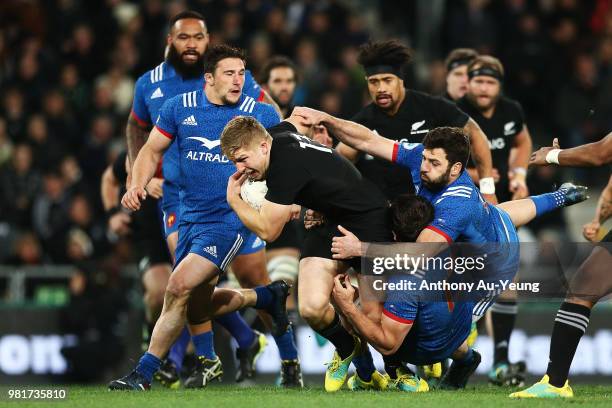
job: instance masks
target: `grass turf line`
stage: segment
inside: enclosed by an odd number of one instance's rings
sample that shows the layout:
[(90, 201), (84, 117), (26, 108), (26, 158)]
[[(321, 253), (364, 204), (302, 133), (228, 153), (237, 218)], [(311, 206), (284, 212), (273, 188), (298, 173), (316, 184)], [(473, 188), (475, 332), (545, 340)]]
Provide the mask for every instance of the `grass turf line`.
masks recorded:
[(362, 407), (374, 408), (383, 407), (408, 407), (410, 403), (420, 408), (429, 406), (454, 408), (488, 406), (537, 407), (568, 406), (576, 404), (589, 407), (595, 406), (610, 407), (612, 403), (612, 386), (597, 386), (579, 385), (574, 388), (575, 398), (568, 400), (511, 400), (507, 395), (513, 390), (480, 385), (469, 387), (465, 390), (456, 392), (433, 391), (428, 393), (410, 394), (397, 391), (375, 392), (353, 392), (345, 390), (332, 394), (325, 393), (322, 388), (307, 388), (303, 390), (287, 390), (271, 387), (258, 386), (247, 388), (240, 388), (233, 386), (212, 386), (205, 390), (182, 390), (174, 391), (158, 387), (148, 392), (111, 392), (102, 386), (67, 386), (66, 401), (31, 401), (21, 400), (13, 402), (7, 401), (6, 393), (0, 400), (0, 405), (11, 407), (46, 407), (55, 406), (81, 408), (85, 407), (116, 408), (126, 407), (141, 408), (189, 408), (194, 407), (233, 408), (286, 407), (298, 408), (307, 407), (319, 408)]

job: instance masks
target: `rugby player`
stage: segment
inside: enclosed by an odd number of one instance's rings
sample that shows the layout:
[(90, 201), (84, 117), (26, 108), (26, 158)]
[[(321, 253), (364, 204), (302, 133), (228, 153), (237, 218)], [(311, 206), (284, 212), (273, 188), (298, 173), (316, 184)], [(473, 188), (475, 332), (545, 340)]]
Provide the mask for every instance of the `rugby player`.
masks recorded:
[[(317, 333), (331, 342), (337, 348), (332, 360), (328, 365), (325, 380), (325, 391), (332, 392), (339, 390), (346, 379), (348, 368), (353, 358), (361, 349), (360, 340), (349, 333), (343, 326), (330, 301), (334, 277), (351, 266), (359, 271), (361, 262), (339, 262), (332, 259), (331, 244), (333, 236), (338, 234), (337, 224), (349, 224), (359, 237), (367, 237), (376, 242), (383, 242), (391, 238), (384, 195), (372, 184), (360, 175), (353, 165), (334, 150), (318, 143), (298, 132), (306, 132), (297, 119), (293, 117), (268, 131), (253, 118), (241, 116), (228, 123), (221, 136), (221, 146), (225, 155), (234, 162), (238, 171), (229, 180), (227, 188), (227, 201), (247, 227), (268, 242), (277, 239), (290, 216), (293, 203), (322, 212), (329, 222), (324, 226), (309, 230), (306, 235), (300, 260), (298, 280), (298, 305), (300, 314)], [(240, 198), (241, 185), (248, 178), (256, 180), (266, 180), (268, 191), (258, 212)], [(380, 316), (379, 303), (370, 302), (363, 305), (365, 312)], [(371, 380), (381, 384), (386, 383), (382, 375), (376, 372)]]
[[(242, 93), (245, 73), (244, 53), (240, 50), (220, 45), (208, 50), (204, 66), (206, 85), (204, 89), (181, 94), (165, 102), (161, 109), (156, 124), (134, 163), (131, 186), (122, 199), (122, 204), (132, 210), (138, 210), (147, 196), (144, 186), (152, 176), (164, 152), (175, 138), (179, 153), (181, 203), (179, 232), (175, 268), (168, 282), (162, 313), (156, 324), (148, 351), (143, 356), (133, 372), (109, 385), (110, 389), (149, 389), (153, 373), (159, 369), (162, 358), (179, 333), (187, 317), (199, 364), (184, 384), (188, 387), (201, 387), (211, 379), (208, 375), (218, 361), (212, 360), (205, 354), (210, 348), (209, 321), (215, 310), (212, 305), (214, 287), (220, 273), (224, 271), (243, 246), (248, 231), (225, 202), (224, 186), (217, 181), (233, 173), (231, 164), (220, 151), (218, 136), (226, 123), (234, 116), (243, 114), (255, 116), (270, 126), (279, 122), (278, 114), (270, 105), (259, 103)], [(297, 354), (291, 333), (287, 328), (288, 322), (284, 305), (288, 291), (286, 283), (279, 281), (244, 293), (251, 293), (251, 305), (268, 311), (274, 319), (273, 334), (277, 339), (282, 358), (298, 366)], [(301, 376), (290, 380), (301, 386)], [(292, 370), (297, 377), (300, 370)], [(286, 359), (284, 355), (290, 355), (291, 359)]]
[(447, 74), (446, 79), (446, 92), (444, 96), (447, 100), (455, 102), (464, 97), (468, 90), (468, 75), (467, 68), (470, 63), (478, 56), (478, 52), (472, 49), (466, 48), (459, 48), (451, 51), (445, 61), (446, 70)]
[[(591, 309), (604, 297), (612, 293), (612, 280), (610, 276), (612, 231), (601, 240), (602, 246), (596, 246), (571, 280), (568, 292), (556, 315), (553, 327), (548, 363), (546, 373), (540, 381), (524, 390), (510, 394), (510, 398), (572, 398), (574, 394), (568, 380), (569, 369), (581, 338), (588, 326)], [(542, 148), (532, 154), (529, 165), (590, 166), (601, 166), (612, 162), (612, 132), (599, 141), (568, 149), (561, 149), (556, 138), (551, 146)], [(612, 176), (598, 201), (595, 219), (584, 227), (583, 235), (589, 240), (593, 241), (601, 225), (612, 216)]]
[[(409, 89), (404, 85), (402, 70), (411, 59), (411, 50), (395, 39), (386, 41), (365, 43), (360, 49), (358, 60), (365, 70), (368, 89), (372, 102), (354, 116), (351, 121), (359, 123), (391, 140), (402, 142), (421, 142), (428, 130), (442, 126), (462, 127), (470, 137), (473, 157), (478, 169), (481, 192), (490, 202), (496, 202), (492, 170), (491, 154), (486, 137), (476, 122), (447, 100)], [(414, 191), (411, 179), (405, 170), (396, 165), (360, 152), (341, 142), (337, 147), (340, 153), (355, 163), (360, 172), (382, 189), (389, 200), (400, 194)]]
[[(165, 101), (181, 93), (202, 89), (205, 84), (203, 63), (209, 40), (206, 24), (202, 15), (192, 11), (183, 11), (170, 20), (170, 30), (167, 37), (167, 59), (157, 67), (141, 76), (136, 83), (134, 101), (126, 132), (130, 156), (132, 164), (150, 130), (152, 121), (158, 117), (160, 108)], [(164, 180), (161, 207), (163, 214), (165, 239), (174, 261), (180, 221), (179, 200), (179, 188), (180, 174), (177, 144), (173, 142), (163, 156), (162, 168)], [(251, 329), (238, 313), (231, 313), (215, 319), (236, 339), (238, 346), (236, 353), (239, 362), (236, 380), (241, 381), (254, 375), (256, 358), (262, 353), (267, 341), (264, 335)], [(244, 247), (232, 263), (232, 269), (243, 287), (251, 287), (268, 282), (264, 253), (265, 244), (252, 233), (246, 240)], [(176, 344), (171, 349), (168, 357), (155, 377), (164, 385), (178, 386), (183, 357), (189, 340), (189, 332), (184, 330)], [(246, 70), (243, 93), (253, 99), (275, 104), (253, 79), (250, 71)], [(212, 325), (208, 335), (206, 355), (214, 364), (208, 375), (214, 378), (222, 374), (222, 366), (214, 351)], [(161, 273), (148, 281), (158, 295), (153, 297), (161, 310), (162, 298), (170, 275)]]

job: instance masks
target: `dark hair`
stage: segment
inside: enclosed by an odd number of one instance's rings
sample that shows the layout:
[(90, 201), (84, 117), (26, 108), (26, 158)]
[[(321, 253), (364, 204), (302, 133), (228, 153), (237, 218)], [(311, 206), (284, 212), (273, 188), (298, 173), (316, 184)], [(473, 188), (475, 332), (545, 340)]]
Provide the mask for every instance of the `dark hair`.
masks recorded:
[(386, 65), (401, 68), (411, 61), (412, 55), (411, 49), (398, 40), (393, 39), (391, 40), (375, 42), (370, 41), (359, 47), (358, 62), (365, 67), (377, 65)]
[(397, 242), (414, 242), (422, 230), (431, 223), (434, 219), (435, 210), (431, 202), (423, 197), (411, 194), (403, 194), (396, 197), (391, 203), (390, 212), (392, 229), (396, 236)]
[(469, 48), (458, 48), (451, 51), (446, 58), (444, 63), (446, 67), (448, 72), (452, 71), (455, 68), (462, 65), (467, 65), (475, 59), (479, 55), (477, 51), (473, 49)]
[(219, 61), (228, 58), (238, 58), (246, 62), (246, 54), (243, 49), (231, 47), (223, 44), (221, 44), (210, 47), (205, 54), (204, 59), (204, 73), (213, 73)]
[(281, 67), (286, 67), (291, 69), (294, 73), (294, 77), (297, 82), (297, 70), (295, 65), (291, 59), (285, 56), (278, 55), (270, 58), (268, 62), (264, 66), (261, 74), (260, 83), (264, 84), (268, 82), (270, 78), (270, 74), (273, 69)]
[(422, 142), (425, 149), (431, 150), (437, 148), (443, 149), (451, 167), (456, 162), (460, 162), (465, 170), (469, 158), (470, 150), (470, 143), (467, 135), (462, 128), (452, 127), (439, 127), (431, 130), (427, 133)]
[(184, 19), (196, 19), (202, 21), (206, 26), (206, 22), (203, 15), (195, 11), (190, 10), (186, 10), (181, 12), (180, 12), (170, 19), (169, 24), (169, 28), (171, 29), (177, 21)]

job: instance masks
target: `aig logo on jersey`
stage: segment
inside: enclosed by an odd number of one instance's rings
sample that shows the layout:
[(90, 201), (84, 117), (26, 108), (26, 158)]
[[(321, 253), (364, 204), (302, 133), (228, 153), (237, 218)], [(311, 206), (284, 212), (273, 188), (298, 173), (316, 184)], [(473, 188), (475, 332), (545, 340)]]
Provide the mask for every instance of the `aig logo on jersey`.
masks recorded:
[(512, 135), (516, 133), (515, 126), (515, 122), (513, 121), (511, 121), (504, 124), (504, 136), (507, 136)]
[(425, 124), (426, 120), (421, 120), (423, 121), (416, 122), (411, 125), (411, 129), (410, 134), (419, 134), (426, 133), (430, 130), (428, 129), (422, 129), (423, 125)]
[(489, 140), (490, 151), (491, 150), (497, 150), (504, 149), (506, 146), (506, 142), (504, 138), (494, 138), (496, 139)]
[(210, 140), (205, 137), (198, 137), (194, 136), (192, 137), (187, 137), (188, 140), (194, 140), (201, 147), (205, 148), (208, 151), (197, 151), (191, 150), (187, 153), (186, 158), (191, 160), (198, 161), (202, 161), (222, 163), (229, 163), (229, 160), (226, 156), (219, 153), (213, 153), (209, 151), (215, 149), (220, 146), (220, 140)]

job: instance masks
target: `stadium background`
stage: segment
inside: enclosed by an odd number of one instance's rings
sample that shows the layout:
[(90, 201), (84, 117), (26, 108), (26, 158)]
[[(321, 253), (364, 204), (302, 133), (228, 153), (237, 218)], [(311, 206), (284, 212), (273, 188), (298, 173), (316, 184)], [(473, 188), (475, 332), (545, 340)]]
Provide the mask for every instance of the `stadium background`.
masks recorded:
[[(405, 74), (406, 86), (440, 95), (445, 88), (444, 56), (455, 47), (470, 47), (499, 57), (506, 67), (505, 94), (522, 102), (535, 146), (549, 145), (552, 137), (559, 137), (563, 148), (597, 140), (612, 129), (612, 0), (555, 0), (275, 1), (255, 0), (147, 1), (10, 0), (0, 2), (0, 382), (42, 382), (51, 380), (101, 381), (125, 368), (138, 355), (142, 314), (139, 282), (129, 240), (108, 236), (99, 195), (100, 176), (105, 168), (125, 146), (125, 128), (135, 79), (162, 59), (168, 18), (187, 7), (204, 13), (213, 43), (224, 42), (248, 49), (248, 66), (256, 76), (270, 55), (283, 54), (295, 59), (301, 76), (294, 103), (315, 107), (348, 119), (367, 102), (363, 72), (356, 62), (356, 48), (368, 39), (400, 38), (415, 48), (415, 61)], [(591, 219), (598, 194), (609, 174), (609, 169), (560, 171), (552, 167), (529, 171), (530, 193), (539, 193), (568, 178), (584, 182), (593, 190), (589, 203), (542, 220), (521, 233), (529, 239), (543, 241), (582, 241), (581, 225)], [(529, 360), (531, 375), (544, 373), (553, 316), (559, 302), (540, 305), (522, 305), (510, 357)], [(572, 377), (608, 381), (612, 372), (612, 333), (609, 329), (610, 313), (603, 304), (595, 309), (590, 328), (578, 351)], [(321, 373), (331, 350), (318, 347), (309, 328), (300, 326), (298, 344), (305, 373)], [(91, 378), (78, 371), (64, 377), (76, 359), (95, 361), (103, 368)], [(259, 363), (262, 371), (275, 372), (279, 363), (272, 345)], [(489, 339), (480, 339), (486, 358), (479, 371), (488, 370)], [(67, 360), (66, 347), (77, 353)], [(227, 338), (219, 337), (217, 341), (221, 349)]]

